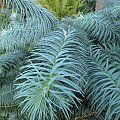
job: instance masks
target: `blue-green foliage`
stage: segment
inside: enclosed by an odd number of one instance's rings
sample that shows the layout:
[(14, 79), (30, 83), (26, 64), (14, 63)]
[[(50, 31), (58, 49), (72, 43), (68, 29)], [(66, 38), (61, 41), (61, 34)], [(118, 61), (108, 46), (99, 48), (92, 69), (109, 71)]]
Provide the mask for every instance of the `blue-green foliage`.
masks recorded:
[[(39, 46), (36, 47), (32, 53), (28, 62), (25, 66), (22, 67), (23, 71), (20, 77), (18, 77), (16, 82), (18, 82), (22, 80), (25, 80), (21, 83), (18, 83), (16, 89), (19, 90), (17, 94), (16, 93), (15, 98), (21, 98), (25, 99), (20, 103), (24, 106), (22, 112), (28, 112), (31, 120), (35, 120), (36, 114), (39, 120), (49, 119), (53, 120), (57, 117), (55, 114), (58, 110), (62, 111), (65, 116), (66, 119), (70, 118), (69, 117), (70, 108), (74, 105), (77, 107), (76, 101), (80, 103), (80, 98), (76, 97), (74, 93), (81, 94), (83, 97), (83, 92), (82, 88), (84, 84), (83, 75), (85, 66), (83, 59), (82, 59), (84, 55), (84, 46), (80, 41), (79, 34), (75, 31), (73, 30), (69, 32), (65, 31), (56, 31), (52, 33), (47, 37), (43, 38), (40, 42), (41, 42)], [(78, 55), (79, 57), (75, 56)]]
[(120, 120), (120, 52), (120, 5), (118, 0), (113, 6), (97, 12), (87, 14), (72, 18), (66, 18), (61, 21), (59, 21), (48, 11), (42, 7), (35, 4), (35, 2), (31, 0), (8, 0), (7, 5), (3, 5), (2, 11), (8, 11), (8, 8), (12, 8), (11, 11), (10, 23), (7, 27), (7, 29), (0, 31), (0, 88), (0, 117), (1, 119), (5, 118), (11, 120), (19, 118), (25, 120), (57, 120), (55, 119), (64, 120), (68, 120), (73, 119), (77, 120), (81, 119), (92, 120)]

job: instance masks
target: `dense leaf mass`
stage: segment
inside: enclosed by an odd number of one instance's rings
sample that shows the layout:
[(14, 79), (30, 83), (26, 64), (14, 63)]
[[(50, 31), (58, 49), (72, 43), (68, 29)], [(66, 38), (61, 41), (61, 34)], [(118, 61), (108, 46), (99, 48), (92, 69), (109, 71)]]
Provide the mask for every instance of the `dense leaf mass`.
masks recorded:
[[(83, 120), (120, 120), (120, 1), (118, 1), (102, 10), (73, 17), (66, 17), (60, 21), (46, 9), (38, 5), (32, 0), (2, 0), (2, 11), (0, 21), (0, 119), (11, 120)], [(2, 20), (4, 19), (8, 22)]]

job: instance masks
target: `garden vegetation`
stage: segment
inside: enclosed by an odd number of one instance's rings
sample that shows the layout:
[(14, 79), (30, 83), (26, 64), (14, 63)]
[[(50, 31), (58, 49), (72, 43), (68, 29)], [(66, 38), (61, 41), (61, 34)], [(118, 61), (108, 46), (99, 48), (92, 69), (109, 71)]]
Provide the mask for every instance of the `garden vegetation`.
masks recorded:
[[(1, 28), (0, 31), (0, 120), (72, 120), (120, 120), (120, 2), (119, 0), (112, 6), (102, 10), (72, 17), (68, 17), (60, 20), (45, 8), (37, 4), (32, 0), (3, 0), (2, 5), (2, 10), (1, 14), (0, 23)], [(6, 13), (9, 16), (7, 22), (4, 21)]]

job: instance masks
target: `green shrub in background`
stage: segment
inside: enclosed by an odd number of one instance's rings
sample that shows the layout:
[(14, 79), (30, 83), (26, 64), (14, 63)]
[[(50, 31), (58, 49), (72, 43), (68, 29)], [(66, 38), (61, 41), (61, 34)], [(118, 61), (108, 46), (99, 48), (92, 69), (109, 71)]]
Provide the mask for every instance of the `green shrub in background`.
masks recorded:
[(37, 0), (37, 3), (42, 5), (52, 12), (54, 15), (60, 19), (61, 19), (67, 16), (74, 16), (78, 15), (78, 12), (84, 12), (84, 13), (92, 11), (95, 9), (95, 3), (94, 1), (80, 0)]
[(90, 13), (77, 17), (60, 21), (46, 9), (38, 5), (32, 0), (7, 0), (7, 6), (4, 11), (11, 7), (13, 8), (11, 14), (11, 19), (9, 24), (5, 30), (3, 29), (0, 30), (0, 119), (3, 120), (76, 120), (120, 120), (120, 1), (116, 2), (113, 7), (107, 8), (98, 12)]

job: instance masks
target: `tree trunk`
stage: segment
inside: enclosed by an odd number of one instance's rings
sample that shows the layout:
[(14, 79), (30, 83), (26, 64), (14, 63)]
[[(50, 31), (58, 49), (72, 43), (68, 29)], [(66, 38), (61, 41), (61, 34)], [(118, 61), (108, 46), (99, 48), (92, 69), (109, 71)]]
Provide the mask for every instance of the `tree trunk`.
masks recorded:
[(0, 9), (2, 6), (2, 0), (0, 0)]

